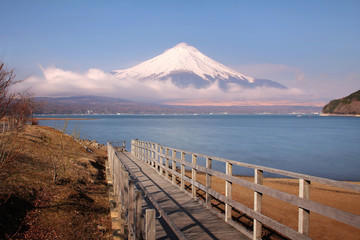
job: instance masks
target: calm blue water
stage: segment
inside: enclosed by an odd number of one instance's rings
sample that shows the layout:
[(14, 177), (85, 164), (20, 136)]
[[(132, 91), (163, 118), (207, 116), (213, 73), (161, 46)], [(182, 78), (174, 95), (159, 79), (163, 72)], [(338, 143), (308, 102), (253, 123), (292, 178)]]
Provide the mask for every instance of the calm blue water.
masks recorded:
[[(109, 141), (115, 141), (126, 140), (129, 146), (131, 139), (136, 138), (140, 140), (156, 142), (162, 145), (223, 158), (297, 172), (339, 180), (360, 180), (360, 117), (335, 117), (305, 116), (299, 117), (291, 115), (94, 115), (86, 117), (97, 119), (87, 121), (75, 120), (69, 121), (67, 128), (69, 132), (76, 127), (79, 131), (82, 138), (95, 139), (99, 142), (105, 144)], [(42, 120), (39, 124), (62, 129), (65, 120)], [(74, 117), (85, 117), (83, 116), (70, 116)]]

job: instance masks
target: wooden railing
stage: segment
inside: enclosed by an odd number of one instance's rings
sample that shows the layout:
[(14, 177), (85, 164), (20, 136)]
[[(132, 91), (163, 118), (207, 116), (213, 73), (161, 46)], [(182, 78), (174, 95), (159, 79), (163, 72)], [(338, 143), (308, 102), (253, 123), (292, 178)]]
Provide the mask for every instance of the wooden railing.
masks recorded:
[(0, 119), (0, 133), (4, 133), (15, 129), (20, 129), (24, 126), (25, 122), (26, 121), (21, 121), (18, 119), (11, 117), (5, 117), (2, 119)]
[[(131, 170), (121, 159), (117, 154), (125, 150), (125, 141), (121, 142), (108, 143), (107, 147), (110, 172), (112, 179), (116, 205), (121, 206), (121, 213), (125, 216), (128, 230), (128, 239), (141, 239), (154, 240), (156, 235), (155, 224), (155, 217), (156, 213), (155, 209), (146, 209), (144, 217), (142, 206), (143, 195), (147, 197), (160, 215), (176, 235), (178, 239), (183, 240), (187, 239), (168, 216), (160, 206), (153, 198)], [(114, 146), (113, 143), (122, 143), (122, 145)]]
[(7, 122), (0, 122), (0, 133), (4, 133), (8, 131), (13, 130), (15, 128), (14, 125), (15, 124), (11, 124)]
[[(131, 145), (131, 153), (154, 168), (161, 174), (175, 184), (180, 180), (179, 188), (185, 192), (186, 182), (191, 185), (191, 197), (196, 200), (215, 213), (248, 237), (254, 239), (260, 239), (264, 225), (291, 239), (309, 239), (309, 228), (310, 224), (309, 217), (311, 212), (317, 213), (355, 227), (360, 229), (360, 216), (322, 204), (313, 201), (309, 199), (311, 182), (316, 182), (327, 185), (360, 192), (360, 185), (343, 182), (312, 176), (266, 167), (239, 162), (235, 161), (186, 151), (160, 145), (156, 143), (136, 140), (132, 140)], [(298, 231), (282, 224), (267, 216), (262, 214), (262, 203), (263, 195), (267, 195), (285, 202), (294, 205), (298, 208)], [(263, 176), (264, 172), (270, 173), (292, 178), (298, 179), (299, 189), (299, 194), (298, 196), (274, 189), (263, 185)], [(254, 191), (254, 207), (252, 209), (232, 199), (232, 193), (233, 183)], [(239, 224), (232, 220), (232, 210), (237, 210), (253, 219), (253, 231), (249, 231)], [(254, 170), (254, 182), (250, 182), (233, 175), (233, 166), (239, 166)], [(212, 176), (225, 180), (225, 195), (222, 194), (212, 189)], [(224, 214), (212, 208), (211, 201), (214, 198), (225, 203)], [(225, 165), (225, 172), (218, 171), (212, 168), (215, 162), (219, 162)], [(206, 176), (205, 185), (196, 180), (198, 172), (203, 172)], [(205, 192), (205, 201), (200, 201), (197, 195), (197, 189)], [(198, 158), (205, 160), (205, 167), (198, 164)], [(186, 169), (191, 170), (191, 177), (186, 176)]]

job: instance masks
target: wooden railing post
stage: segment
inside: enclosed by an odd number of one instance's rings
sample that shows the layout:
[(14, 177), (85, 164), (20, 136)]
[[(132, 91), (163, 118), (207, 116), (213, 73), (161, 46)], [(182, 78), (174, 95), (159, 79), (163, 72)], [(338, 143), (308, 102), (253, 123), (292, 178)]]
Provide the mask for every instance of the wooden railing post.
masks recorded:
[(146, 162), (145, 161), (146, 151), (145, 145), (145, 142), (142, 142), (142, 161)]
[(138, 140), (134, 139), (132, 141), (132, 147), (131, 148), (133, 154), (134, 152), (134, 154), (137, 158), (137, 141)]
[(144, 161), (145, 161), (145, 152), (146, 154), (145, 144), (146, 143), (142, 142), (142, 153), (141, 160)]
[(110, 142), (107, 142), (107, 147), (108, 161), (110, 172), (111, 174), (111, 159), (112, 161), (111, 156), (111, 147)]
[(155, 155), (156, 148), (155, 150), (155, 144), (151, 144), (151, 160), (149, 164), (151, 167), (155, 168), (155, 164), (156, 166), (155, 162), (156, 158), (155, 160), (156, 153)]
[(153, 209), (146, 209), (145, 220), (145, 236), (146, 240), (155, 240), (155, 210)]
[(139, 144), (140, 144), (138, 139), (137, 141), (136, 139), (136, 155), (139, 159), (140, 148)]
[(177, 166), (176, 163), (177, 165), (175, 158), (176, 160), (176, 150), (173, 149), (172, 152), (172, 159), (173, 157), (172, 164), (172, 182), (175, 186), (176, 182), (176, 177), (175, 173), (176, 173)]
[[(208, 173), (206, 173), (206, 187), (207, 189), (211, 189), (212, 185), (212, 176)], [(212, 197), (211, 196), (208, 192), (207, 190), (206, 195), (206, 204), (207, 208), (211, 208), (211, 201)], [(206, 159), (206, 168), (211, 170), (212, 168), (212, 159), (208, 157)]]
[(147, 145), (148, 150), (147, 151), (148, 155), (147, 153), (147, 159), (146, 163), (149, 164), (151, 164), (152, 160), (151, 157), (152, 159), (152, 145), (153, 144), (149, 143)]
[[(261, 239), (262, 233), (262, 223), (259, 221), (255, 219), (254, 218), (253, 229), (253, 240)], [(262, 209), (262, 193), (254, 191), (254, 211), (261, 213)], [(263, 183), (263, 171), (258, 169), (253, 169), (255, 170), (255, 174), (254, 179), (255, 183), (258, 184), (262, 185)]]
[[(185, 173), (185, 166), (182, 162), (181, 164), (181, 190), (185, 190), (185, 183), (184, 179)], [(185, 152), (181, 152), (181, 159), (183, 163), (185, 160)]]
[[(162, 175), (162, 170), (163, 172), (162, 168), (163, 164), (163, 159), (165, 159), (161, 156), (160, 155), (159, 162), (159, 174)], [(161, 155), (163, 155), (164, 151), (163, 152), (163, 148), (161, 145), (160, 150)]]
[(108, 148), (109, 164), (110, 171), (111, 177), (112, 182), (114, 182), (114, 164), (113, 149), (111, 145), (110, 144), (109, 142)]
[(169, 170), (168, 172), (169, 166), (169, 157), (168, 159), (169, 153), (169, 148), (166, 148), (165, 151), (165, 168), (166, 166), (165, 173), (165, 178), (168, 179), (169, 175)]
[[(232, 182), (226, 180), (225, 189), (225, 194), (227, 198), (231, 199), (232, 195)], [(231, 220), (232, 216), (232, 207), (228, 204), (226, 202), (225, 207), (225, 220), (226, 222), (230, 220)], [(226, 162), (226, 175), (231, 176), (232, 176), (232, 164), (228, 162)]]
[(151, 163), (152, 150), (151, 147), (152, 149), (152, 144), (151, 143), (147, 143), (147, 159), (146, 163), (149, 164)]
[(158, 144), (155, 144), (156, 148), (155, 153), (155, 168), (158, 172), (159, 170), (159, 148)]
[[(309, 231), (310, 211), (306, 209), (302, 208), (299, 207), (298, 220), (298, 232), (306, 236), (309, 236)], [(307, 180), (303, 179), (299, 179), (299, 197), (302, 198), (306, 199), (310, 199), (310, 186), (311, 182)]]
[(111, 152), (112, 166), (113, 169), (112, 172), (113, 188), (114, 194), (117, 194), (117, 184), (116, 184), (118, 181), (116, 174), (117, 165), (117, 161), (114, 160), (114, 157), (113, 152)]
[(131, 149), (130, 147), (131, 151), (131, 154), (135, 156), (134, 147), (134, 141), (135, 140), (131, 139)]
[[(192, 179), (193, 183), (195, 183), (197, 180), (197, 170), (194, 168), (196, 168), (197, 160), (197, 156), (194, 154), (192, 154)], [(197, 200), (196, 192), (196, 188), (194, 184), (193, 184), (192, 185), (192, 195), (193, 199)]]
[(129, 185), (129, 173), (125, 171), (124, 176), (123, 194), (122, 200), (124, 201), (122, 203), (124, 212), (126, 212), (128, 208), (128, 201)]
[(113, 163), (113, 182), (114, 194), (117, 194), (118, 189), (117, 188), (118, 185), (117, 184), (119, 181), (117, 174), (116, 175), (117, 169), (118, 161), (115, 160), (115, 156), (114, 152), (112, 152), (112, 156), (111, 156), (113, 160), (112, 159)]
[[(120, 182), (120, 192), (119, 190), (120, 194), (120, 201), (123, 207), (124, 203), (124, 195), (125, 179), (125, 170), (123, 166), (121, 164), (120, 168), (120, 172), (119, 176)], [(124, 209), (122, 206), (122, 210), (124, 211)]]
[[(114, 164), (115, 164), (114, 161), (114, 152), (112, 146), (109, 146), (108, 154), (109, 156), (109, 165), (111, 177), (111, 179), (114, 187), (114, 181), (115, 183), (114, 177), (115, 179), (114, 168), (115, 167)], [(115, 188), (113, 188), (114, 192), (115, 194)]]
[(149, 158), (150, 154), (149, 145), (151, 144), (147, 143), (146, 144), (146, 158), (144, 162), (147, 163), (149, 162)]
[(120, 185), (121, 181), (120, 170), (120, 164), (119, 160), (116, 160), (116, 162), (114, 172), (114, 180), (113, 185), (114, 191), (115, 197), (114, 195), (115, 201), (118, 207), (121, 203), (120, 194)]
[(147, 164), (151, 165), (152, 161), (152, 150), (153, 152), (152, 148), (152, 144), (150, 143), (148, 143), (148, 159)]
[(146, 144), (147, 143), (143, 142), (143, 154), (142, 161), (145, 162), (146, 162), (147, 153)]
[(135, 234), (136, 239), (142, 239), (142, 200), (143, 200), (142, 196), (142, 192), (138, 191), (137, 193), (136, 191), (135, 202), (135, 230), (136, 236)]
[(134, 201), (135, 189), (135, 185), (133, 181), (131, 180), (129, 180), (129, 184), (128, 201), (128, 227), (130, 231), (129, 232), (129, 239), (131, 239), (131, 235), (134, 234), (134, 225), (135, 207)]

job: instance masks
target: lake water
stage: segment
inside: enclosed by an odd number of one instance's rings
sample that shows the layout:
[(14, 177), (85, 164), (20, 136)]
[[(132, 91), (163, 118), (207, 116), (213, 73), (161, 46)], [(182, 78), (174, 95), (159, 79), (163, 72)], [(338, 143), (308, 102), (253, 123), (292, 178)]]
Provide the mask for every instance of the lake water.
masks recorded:
[[(94, 139), (104, 144), (109, 141), (117, 141), (126, 140), (129, 150), (130, 140), (136, 138), (140, 140), (156, 142), (162, 145), (223, 158), (317, 176), (339, 180), (360, 180), (360, 117), (326, 117), (314, 115), (304, 115), (300, 117), (295, 115), (102, 115), (80, 116), (73, 115), (68, 117), (96, 118), (93, 120), (72, 120), (68, 122), (67, 128), (69, 132), (75, 128), (80, 132), (81, 138)], [(39, 124), (61, 129), (64, 125), (64, 120), (42, 120)], [(53, 116), (40, 116), (44, 117), (55, 117)]]

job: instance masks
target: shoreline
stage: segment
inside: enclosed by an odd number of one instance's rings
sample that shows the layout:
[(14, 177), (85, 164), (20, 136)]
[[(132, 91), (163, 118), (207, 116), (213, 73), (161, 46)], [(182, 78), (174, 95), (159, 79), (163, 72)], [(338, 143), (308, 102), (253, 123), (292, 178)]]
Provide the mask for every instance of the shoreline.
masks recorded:
[(39, 120), (37, 121), (46, 120), (98, 120), (95, 118), (71, 118), (67, 117), (63, 118), (59, 117), (55, 117), (37, 118), (35, 116), (34, 120)]
[(329, 116), (344, 117), (360, 117), (360, 114), (338, 114), (326, 113), (322, 113), (320, 114), (319, 115), (319, 116), (323, 116), (325, 117)]

